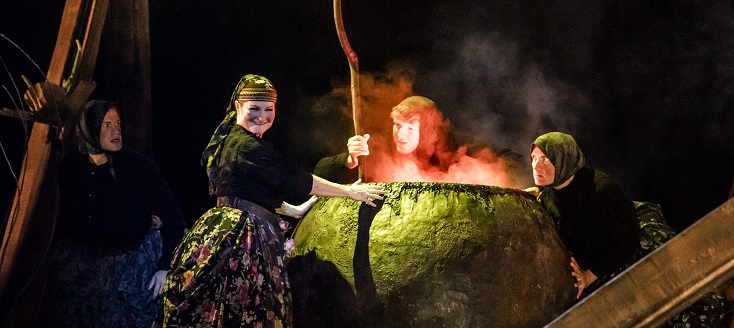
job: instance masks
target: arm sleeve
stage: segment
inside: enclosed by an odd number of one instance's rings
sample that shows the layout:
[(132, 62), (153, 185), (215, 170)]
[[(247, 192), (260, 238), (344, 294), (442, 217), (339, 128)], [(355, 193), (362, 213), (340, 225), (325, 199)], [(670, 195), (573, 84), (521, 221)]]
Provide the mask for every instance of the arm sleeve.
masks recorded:
[(268, 145), (268, 146), (261, 145), (254, 152), (250, 151), (247, 155), (240, 158), (240, 163), (243, 163), (245, 172), (250, 176), (254, 176), (264, 181), (268, 185), (276, 189), (283, 195), (286, 200), (294, 200), (300, 197), (309, 195), (313, 185), (313, 178), (311, 174), (287, 159)]
[(173, 251), (180, 241), (183, 235), (185, 226), (183, 216), (170, 188), (163, 177), (156, 164), (150, 161), (148, 193), (150, 200), (153, 205), (154, 213), (159, 216), (163, 224), (160, 230), (162, 241), (162, 255), (158, 263), (159, 270), (169, 270)]
[(600, 184), (597, 190), (600, 204), (599, 224), (602, 229), (597, 241), (596, 255), (590, 258), (589, 269), (599, 277), (619, 271), (634, 260), (634, 255), (639, 245), (639, 229), (633, 203), (624, 193), (618, 185), (611, 180), (607, 180)]
[(329, 157), (321, 158), (314, 169), (313, 174), (330, 181), (343, 184), (350, 184), (356, 181), (358, 177), (358, 170), (347, 168), (345, 164), (349, 155), (348, 153), (343, 153), (338, 155)]

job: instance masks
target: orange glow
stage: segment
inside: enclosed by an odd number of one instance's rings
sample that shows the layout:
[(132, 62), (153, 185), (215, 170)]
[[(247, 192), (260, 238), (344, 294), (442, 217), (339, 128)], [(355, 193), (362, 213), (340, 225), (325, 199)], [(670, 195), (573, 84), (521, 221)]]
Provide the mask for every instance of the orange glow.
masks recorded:
[[(453, 144), (448, 120), (442, 117), (440, 113), (430, 114), (420, 120), (424, 122), (431, 122), (429, 126), (421, 125), (421, 149), (409, 155), (398, 154), (393, 143), (391, 109), (406, 98), (415, 94), (412, 89), (415, 71), (404, 67), (392, 67), (389, 72), (377, 75), (367, 73), (361, 75), (362, 118), (361, 123), (363, 132), (372, 135), (369, 143), (370, 155), (359, 159), (365, 170), (364, 182), (442, 182), (487, 185), (521, 189), (527, 187), (526, 182), (531, 175), (524, 177), (525, 170), (517, 168), (527, 166), (515, 157), (498, 156), (489, 146), (476, 147), (473, 143), (469, 152), (467, 145)], [(344, 96), (349, 95), (347, 86), (333, 91)], [(341, 112), (348, 115), (352, 112), (346, 106)], [(442, 104), (436, 104), (440, 110)]]
[(401, 156), (383, 152), (381, 148), (380, 153), (371, 152), (366, 169), (366, 180), (373, 182), (441, 182), (488, 185), (512, 188), (523, 188), (528, 186), (517, 184), (524, 179), (517, 176), (508, 169), (504, 160), (496, 157), (490, 149), (486, 148), (471, 156), (465, 154), (466, 147), (461, 146), (456, 151), (445, 155), (451, 156), (451, 163), (446, 170), (441, 170), (439, 166), (421, 161), (416, 156)]

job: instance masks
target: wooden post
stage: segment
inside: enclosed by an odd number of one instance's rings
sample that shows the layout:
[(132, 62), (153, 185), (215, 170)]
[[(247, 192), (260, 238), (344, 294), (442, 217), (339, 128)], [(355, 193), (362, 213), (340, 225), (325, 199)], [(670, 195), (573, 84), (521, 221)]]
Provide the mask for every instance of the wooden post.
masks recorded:
[(707, 293), (734, 276), (734, 199), (730, 199), (722, 205), (699, 220), (688, 228), (599, 289), (546, 326), (551, 328), (594, 327), (657, 327), (666, 320), (683, 310)]
[[(59, 132), (57, 128), (44, 123), (35, 122), (29, 140), (28, 148), (19, 177), (18, 185), (0, 248), (0, 306), (1, 322), (5, 322), (25, 288), (32, 288), (30, 282), (38, 272), (49, 248), (55, 220), (57, 204), (57, 185), (55, 177), (56, 169), (53, 165), (60, 153), (57, 137)], [(79, 81), (90, 81), (94, 70), (99, 42), (108, 6), (108, 0), (67, 0), (65, 6), (57, 39), (47, 76), (47, 81), (55, 84), (60, 85), (65, 74), (69, 74), (71, 63), (70, 59), (76, 49), (75, 40), (81, 39), (83, 47), (81, 64), (76, 76)]]

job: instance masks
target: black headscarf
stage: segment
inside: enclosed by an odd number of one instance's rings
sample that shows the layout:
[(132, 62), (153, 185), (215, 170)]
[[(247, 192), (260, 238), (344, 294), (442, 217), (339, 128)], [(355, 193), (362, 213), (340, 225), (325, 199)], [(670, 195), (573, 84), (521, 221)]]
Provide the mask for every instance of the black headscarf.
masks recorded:
[(78, 123), (76, 127), (77, 145), (80, 153), (85, 154), (100, 154), (104, 153), (100, 143), (100, 139), (101, 127), (105, 116), (111, 107), (117, 109), (116, 104), (112, 102), (103, 100), (91, 100), (85, 104), (84, 110), (81, 114)]
[(79, 152), (83, 154), (91, 154), (96, 155), (105, 153), (107, 160), (107, 164), (113, 178), (116, 178), (114, 167), (114, 157), (112, 152), (108, 152), (102, 149), (100, 139), (101, 128), (104, 118), (109, 110), (112, 108), (119, 110), (115, 103), (103, 100), (91, 100), (85, 104), (84, 110), (81, 114), (75, 130), (77, 139), (77, 144)]

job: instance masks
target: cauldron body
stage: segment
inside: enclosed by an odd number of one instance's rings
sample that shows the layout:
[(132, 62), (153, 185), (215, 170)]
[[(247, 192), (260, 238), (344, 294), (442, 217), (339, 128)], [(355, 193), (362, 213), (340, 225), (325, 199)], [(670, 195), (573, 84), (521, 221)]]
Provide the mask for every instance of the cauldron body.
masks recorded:
[(296, 248), (289, 270), (294, 298), (294, 314), (298, 327), (336, 326), (423, 327), (538, 327), (547, 323), (571, 306), (575, 296), (568, 255), (548, 215), (529, 194), (519, 190), (487, 186), (441, 183), (380, 183), (386, 190), (385, 199), (376, 209), (348, 198), (321, 198), (300, 222), (293, 234)]

